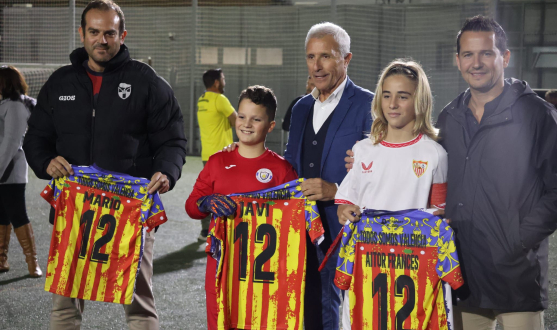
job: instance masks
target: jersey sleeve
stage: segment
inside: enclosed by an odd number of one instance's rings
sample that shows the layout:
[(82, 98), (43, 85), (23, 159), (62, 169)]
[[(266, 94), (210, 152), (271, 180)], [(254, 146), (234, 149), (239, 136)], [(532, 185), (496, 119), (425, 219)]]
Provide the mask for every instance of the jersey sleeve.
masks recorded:
[(289, 182), (298, 179), (298, 175), (290, 163), (281, 157), (277, 155), (281, 159), (279, 160), (275, 160), (277, 164), (276, 169), (277, 169), (276, 174), (277, 172), (277, 181), (279, 185), (281, 185)]
[(152, 231), (156, 227), (164, 223), (168, 220), (161, 200), (160, 201), (160, 196), (158, 192), (153, 195), (151, 195), (149, 205), (148, 212), (146, 217), (146, 221), (144, 222), (148, 232)]
[(188, 198), (185, 205), (185, 209), (188, 215), (193, 219), (202, 219), (208, 216), (209, 213), (200, 212), (198, 207), (197, 202), (201, 197), (206, 196), (213, 194), (213, 181), (210, 172), (210, 168), (215, 159), (211, 156), (199, 175), (193, 188), (193, 189)]
[(355, 236), (357, 233), (357, 223), (349, 222), (344, 226), (340, 244), (339, 253), (334, 281), (335, 285), (342, 290), (348, 290), (352, 279), (355, 256), (356, 241)]
[[(214, 218), (214, 222), (215, 224), (210, 230), (207, 237), (207, 242), (205, 250), (206, 253), (216, 260), (217, 264), (215, 275), (216, 279), (216, 286), (219, 286), (219, 275), (222, 271), (222, 267), (223, 247), (225, 246), (227, 218), (220, 217), (218, 218)], [(227, 221), (233, 221), (234, 215)], [(234, 197), (231, 198), (235, 199)]]
[(235, 110), (228, 99), (222, 94), (217, 97), (216, 102), (216, 107), (217, 111), (226, 117), (229, 117)]
[(325, 231), (323, 227), (317, 206), (316, 202), (305, 199), (306, 229), (310, 237), (312, 243), (319, 245), (324, 239), (324, 235)]
[(65, 183), (66, 177), (59, 177), (61, 178), (54, 179), (54, 178), (50, 180), (49, 184), (45, 187), (41, 193), (41, 195), (51, 206), (55, 208), (56, 206), (56, 202), (64, 187)]
[(438, 155), (438, 166), (434, 169), (432, 186), (431, 186), (429, 198), (429, 205), (436, 208), (441, 209), (445, 209), (447, 190), (447, 182), (448, 160), (447, 154), (443, 147), (438, 144), (435, 145)]
[(357, 167), (359, 163), (359, 152), (357, 144), (353, 146), (354, 156), (354, 166), (348, 173), (343, 180), (341, 184), (338, 188), (337, 192), (335, 196), (335, 204), (348, 204), (357, 205), (358, 203), (359, 174)]
[(464, 284), (457, 253), (456, 248), (454, 232), (450, 226), (439, 218), (437, 221), (438, 225), (438, 232), (439, 234), (437, 243), (438, 253), (437, 267), (436, 268), (439, 278), (448, 283), (455, 290)]
[(289, 167), (289, 168), (286, 173), (284, 178), (281, 182), (281, 183), (285, 183), (290, 181), (298, 179), (298, 175), (294, 169), (290, 164)]
[(448, 158), (447, 153), (442, 146), (436, 143), (436, 148), (438, 156), (438, 166), (434, 169), (433, 178), (433, 184), (442, 184), (447, 182), (448, 162)]

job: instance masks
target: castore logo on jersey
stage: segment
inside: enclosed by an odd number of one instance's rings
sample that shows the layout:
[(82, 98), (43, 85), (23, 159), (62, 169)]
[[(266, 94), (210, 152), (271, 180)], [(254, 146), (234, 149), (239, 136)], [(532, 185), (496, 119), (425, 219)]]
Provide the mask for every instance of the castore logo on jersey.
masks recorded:
[(74, 101), (75, 99), (75, 95), (69, 95), (65, 96), (59, 96), (59, 101)]
[(257, 170), (256, 176), (257, 180), (263, 183), (267, 183), (271, 181), (273, 177), (272, 171), (268, 169), (264, 168)]
[(362, 169), (363, 169), (362, 173), (370, 173), (372, 172), (371, 168), (373, 164), (373, 160), (371, 163), (370, 161), (370, 164), (366, 166), (364, 162), (361, 162)]
[(118, 87), (118, 95), (119, 95), (121, 99), (125, 100), (126, 99), (130, 96), (131, 92), (131, 85), (129, 84), (124, 83), (120, 83)]

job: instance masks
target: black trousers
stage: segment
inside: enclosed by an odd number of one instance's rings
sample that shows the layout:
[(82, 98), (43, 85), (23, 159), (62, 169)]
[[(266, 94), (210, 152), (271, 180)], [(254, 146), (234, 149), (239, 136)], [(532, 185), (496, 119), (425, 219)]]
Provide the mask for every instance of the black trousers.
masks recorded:
[(25, 190), (26, 184), (0, 184), (0, 225), (7, 225), (12, 224), (14, 228), (17, 228), (27, 224), (30, 222), (26, 213), (25, 198)]

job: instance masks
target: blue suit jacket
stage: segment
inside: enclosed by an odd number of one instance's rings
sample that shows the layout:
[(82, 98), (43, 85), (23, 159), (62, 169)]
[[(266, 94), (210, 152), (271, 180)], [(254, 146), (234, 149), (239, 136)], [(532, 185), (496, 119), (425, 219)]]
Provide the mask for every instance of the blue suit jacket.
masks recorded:
[[(356, 142), (365, 138), (370, 132), (372, 120), (371, 115), (371, 103), (373, 99), (373, 93), (356, 85), (348, 77), (340, 102), (332, 113), (332, 118), (327, 133), (323, 150), (320, 173), (321, 179), (330, 182), (340, 184), (346, 175), (345, 162), (346, 151), (352, 148)], [(308, 94), (297, 102), (292, 111), (290, 131), (285, 157), (292, 165), (300, 176), (303, 177), (301, 159), (303, 139), (307, 120), (312, 120), (309, 116), (315, 102), (312, 96)], [(321, 214), (322, 219), (328, 222), (329, 231), (328, 235), (333, 240), (341, 228), (337, 215), (337, 206), (326, 202), (325, 214)]]

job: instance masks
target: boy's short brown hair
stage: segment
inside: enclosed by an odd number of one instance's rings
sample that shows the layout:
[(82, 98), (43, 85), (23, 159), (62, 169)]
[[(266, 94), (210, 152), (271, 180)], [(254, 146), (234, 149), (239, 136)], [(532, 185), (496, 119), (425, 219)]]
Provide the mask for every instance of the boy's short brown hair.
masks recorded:
[(270, 122), (275, 120), (276, 111), (277, 107), (277, 101), (275, 96), (272, 90), (264, 86), (256, 85), (247, 88), (242, 91), (239, 97), (238, 108), (242, 100), (248, 99), (255, 104), (265, 107), (267, 116), (268, 116)]

